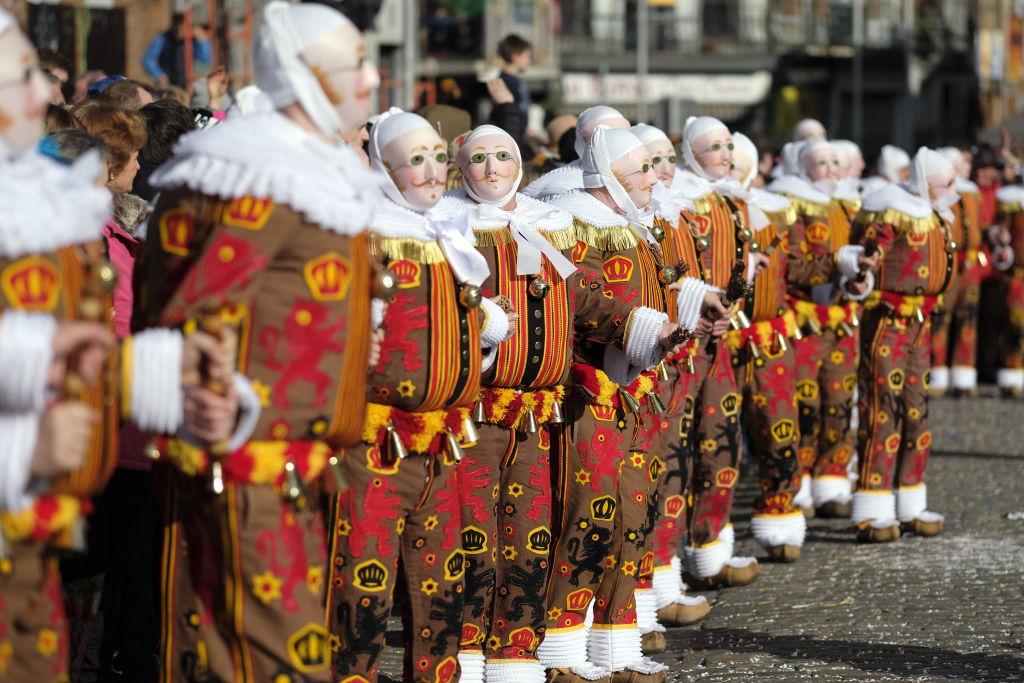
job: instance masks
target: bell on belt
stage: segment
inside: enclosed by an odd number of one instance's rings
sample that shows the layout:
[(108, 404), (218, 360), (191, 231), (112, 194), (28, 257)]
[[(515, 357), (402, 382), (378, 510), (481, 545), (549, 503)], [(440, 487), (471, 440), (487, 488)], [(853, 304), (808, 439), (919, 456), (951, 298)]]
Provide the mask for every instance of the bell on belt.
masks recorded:
[(539, 428), (536, 418), (532, 410), (527, 410), (520, 419), (518, 427), (518, 430), (530, 434), (534, 434), (538, 432)]
[(847, 322), (843, 321), (840, 324), (844, 332), (848, 336), (853, 336), (853, 330)]
[(812, 318), (808, 318), (807, 322), (812, 331), (816, 335), (821, 334), (822, 330), (821, 326), (819, 325), (817, 321)]
[(472, 417), (473, 421), (477, 423), (484, 423), (486, 420), (486, 414), (484, 405), (482, 400), (478, 400), (475, 405), (473, 410)]
[(666, 407), (656, 392), (652, 391), (648, 396), (650, 411), (653, 414), (664, 414), (666, 411)]
[(468, 416), (463, 419), (462, 430), (462, 435), (466, 446), (471, 446), (476, 445), (479, 441), (479, 435), (476, 429), (473, 419)]
[(539, 277), (534, 277), (529, 284), (528, 289), (530, 295), (537, 299), (543, 299), (547, 296), (551, 289), (551, 284), (543, 278)]
[(793, 335), (796, 341), (799, 341), (803, 339), (803, 335), (800, 329), (799, 325), (798, 325), (794, 327), (794, 331)]
[(741, 325), (744, 329), (750, 327), (751, 323), (749, 319), (743, 310), (737, 310), (736, 315)]
[(658, 376), (659, 380), (668, 382), (670, 379), (666, 364), (663, 360), (657, 367)]
[(705, 237), (701, 237), (696, 240), (695, 245), (696, 249), (701, 252), (706, 251), (710, 246), (710, 241)]
[(393, 271), (387, 268), (381, 268), (375, 271), (372, 288), (374, 297), (388, 301), (392, 300), (397, 289), (397, 279)]
[(752, 232), (747, 228), (742, 228), (739, 232), (739, 237), (742, 241), (746, 242), (750, 240), (752, 236)]
[(760, 351), (756, 342), (752, 340), (749, 344), (750, 351), (755, 359), (760, 359), (761, 355)]
[(777, 333), (777, 338), (779, 345), (779, 349), (783, 352), (787, 351), (788, 347), (785, 337), (782, 333)]
[(850, 314), (850, 322), (853, 327), (859, 327), (860, 323), (859, 319), (857, 315), (856, 311), (851, 309)]
[(923, 324), (925, 321), (925, 317), (921, 308), (919, 307), (915, 307), (915, 311), (916, 317), (919, 323)]
[(690, 374), (695, 374), (695, 364), (691, 355), (687, 355), (686, 359), (688, 372)]
[(462, 285), (459, 295), (459, 301), (465, 308), (474, 309), (480, 306), (482, 298), (480, 287), (469, 284)]
[(287, 500), (294, 503), (304, 496), (303, 486), (295, 465), (293, 461), (286, 461), (284, 465), (285, 477), (285, 481), (284, 494)]
[(400, 435), (392, 423), (387, 425), (386, 429), (391, 457), (398, 460), (406, 458), (408, 454)]
[(665, 230), (659, 225), (656, 222), (650, 229), (650, 231), (655, 240), (659, 242), (663, 241), (665, 237)]
[(209, 480), (210, 486), (210, 490), (216, 495), (221, 495), (224, 491), (223, 470), (221, 462), (217, 459), (213, 459), (210, 464)]
[(551, 414), (549, 420), (549, 424), (562, 424), (564, 421), (562, 410), (562, 405), (560, 401), (555, 401), (552, 403)]
[(635, 414), (639, 412), (640, 407), (635, 397), (631, 395), (628, 391), (619, 388), (619, 396), (624, 406), (631, 412)]
[(464, 452), (457, 436), (452, 431), (448, 430), (445, 433), (446, 441), (448, 452), (456, 464), (460, 463), (464, 456)]
[(347, 480), (340, 460), (336, 454), (332, 454), (328, 460), (328, 467), (334, 486), (335, 492), (344, 492), (348, 487)]
[(658, 272), (658, 278), (661, 283), (666, 285), (674, 283), (680, 278), (677, 270), (670, 266), (662, 266)]
[(589, 404), (593, 402), (596, 397), (596, 394), (582, 384), (577, 384), (576, 387), (580, 394), (584, 397), (585, 401)]

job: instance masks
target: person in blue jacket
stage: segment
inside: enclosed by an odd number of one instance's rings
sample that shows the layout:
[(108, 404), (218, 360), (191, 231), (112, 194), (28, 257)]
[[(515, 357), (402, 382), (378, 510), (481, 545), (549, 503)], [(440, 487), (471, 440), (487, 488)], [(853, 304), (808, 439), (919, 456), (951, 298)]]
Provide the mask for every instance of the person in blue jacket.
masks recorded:
[[(148, 74), (162, 86), (170, 84), (186, 88), (185, 53), (185, 33), (184, 16), (177, 12), (172, 18), (171, 27), (156, 37), (143, 55), (143, 65)], [(192, 42), (194, 63), (208, 66), (212, 59), (212, 47), (203, 27), (195, 26), (193, 30)]]

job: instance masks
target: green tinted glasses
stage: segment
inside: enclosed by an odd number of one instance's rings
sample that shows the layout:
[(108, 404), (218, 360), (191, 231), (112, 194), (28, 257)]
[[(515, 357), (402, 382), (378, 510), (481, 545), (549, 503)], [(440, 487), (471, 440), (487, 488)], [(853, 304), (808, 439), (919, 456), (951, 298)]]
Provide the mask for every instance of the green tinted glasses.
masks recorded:
[[(427, 155), (421, 154), (415, 154), (410, 157), (407, 165), (414, 166), (422, 165), (427, 160)], [(446, 164), (449, 159), (449, 155), (445, 152), (440, 152), (434, 155), (435, 161), (442, 164)]]
[(663, 160), (667, 160), (669, 163), (674, 164), (677, 162), (677, 156), (673, 155), (673, 156), (662, 157), (660, 156), (656, 156), (652, 158), (652, 163), (655, 165), (659, 164)]
[(483, 153), (484, 152), (473, 154), (470, 158), (470, 162), (474, 164), (484, 164), (488, 156), (493, 156), (497, 161), (504, 162), (512, 159), (510, 152), (503, 150), (500, 151)]

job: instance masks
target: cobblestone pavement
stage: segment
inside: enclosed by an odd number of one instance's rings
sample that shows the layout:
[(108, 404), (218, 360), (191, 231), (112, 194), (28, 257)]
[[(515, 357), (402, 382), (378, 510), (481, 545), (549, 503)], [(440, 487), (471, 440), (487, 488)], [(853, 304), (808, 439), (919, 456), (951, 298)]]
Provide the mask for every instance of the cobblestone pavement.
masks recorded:
[[(715, 605), (709, 618), (699, 626), (668, 632), (668, 651), (656, 658), (670, 666), (670, 681), (1024, 681), (1024, 402), (1007, 402), (992, 398), (933, 401), (931, 410), (936, 448), (928, 476), (930, 508), (946, 515), (946, 532), (934, 540), (906, 537), (891, 545), (869, 546), (854, 543), (847, 521), (811, 519), (802, 559), (794, 565), (763, 564), (760, 578), (751, 586), (706, 594)], [(737, 553), (766, 558), (749, 533), (750, 506), (756, 483), (749, 475), (742, 480), (733, 519), (737, 533)], [(384, 671), (400, 681), (401, 631), (391, 633)]]

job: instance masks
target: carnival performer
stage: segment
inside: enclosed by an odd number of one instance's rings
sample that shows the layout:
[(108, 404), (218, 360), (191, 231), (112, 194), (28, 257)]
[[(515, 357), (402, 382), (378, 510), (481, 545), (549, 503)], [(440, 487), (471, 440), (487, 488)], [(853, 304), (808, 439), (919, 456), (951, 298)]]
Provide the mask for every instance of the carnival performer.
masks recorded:
[(992, 247), (993, 265), (1005, 280), (1007, 293), (1006, 298), (1009, 323), (1004, 331), (1000, 351), (1000, 367), (997, 372), (997, 384), (1004, 397), (1019, 398), (1024, 395), (1024, 185), (1015, 184), (1001, 187), (996, 193), (997, 205), (995, 224), (989, 228), (987, 237)]
[[(468, 452), (460, 468), (459, 481), (463, 504), (463, 548), (466, 553), (466, 601), (460, 657), (463, 681), (481, 680), (473, 671), (481, 671), (487, 681), (543, 681), (546, 674), (535, 653), (545, 630), (545, 605), (552, 546), (550, 456), (553, 443), (559, 439), (575, 334), (593, 344), (622, 344), (626, 330), (621, 322), (628, 319), (636, 306), (605, 297), (566, 256), (576, 245), (576, 233), (570, 213), (515, 192), (521, 178), (521, 153), (510, 136), (494, 126), (480, 126), (463, 139), (456, 161), (467, 185), (445, 198), (445, 208), (466, 213), (480, 252), (486, 257), (492, 272), (484, 287), (485, 295), (502, 297), (520, 314), (509, 339), (498, 345), (484, 363), (484, 389), (473, 413), (480, 432), (479, 445)], [(486, 654), (486, 671), (480, 666)]]
[(513, 315), (480, 294), (489, 273), (487, 260), (475, 250), (465, 217), (452, 217), (436, 208), (445, 188), (448, 164), (447, 144), (424, 118), (395, 109), (377, 118), (370, 132), (370, 166), (386, 175), (385, 200), (377, 207), (371, 227), (371, 254), (394, 275), (395, 289), (375, 314), (380, 350), (369, 370), (367, 415), (361, 444), (345, 450), (343, 468), (347, 488), (335, 497), (327, 621), (338, 646), (334, 652), (334, 678), (375, 680), (401, 562), (408, 600), (404, 612), (407, 633), (405, 677), (417, 681), (453, 681), (459, 678), (458, 654), (464, 603), (465, 556), (461, 541), (461, 516), (456, 467), (477, 438), (469, 414), (479, 394), (482, 353), (506, 338)]
[[(589, 289), (637, 308), (619, 322), (625, 333), (620, 345), (597, 344), (578, 334), (574, 344), (573, 391), (567, 395), (564, 430), (555, 443), (555, 499), (561, 510), (553, 523), (558, 530), (552, 561), (552, 578), (548, 588), (546, 631), (538, 653), (551, 681), (596, 680), (611, 676), (638, 681), (663, 681), (666, 668), (643, 657), (634, 594), (643, 556), (644, 536), (649, 526), (647, 502), (664, 467), (660, 460), (640, 452), (638, 427), (652, 409), (649, 397), (657, 380), (654, 369), (664, 353), (682, 342), (678, 327), (667, 320), (662, 284), (658, 281), (659, 254), (649, 241), (647, 218), (655, 178), (646, 148), (630, 131), (601, 127), (596, 128), (582, 158), (585, 188), (557, 197), (551, 202), (573, 215), (577, 242), (571, 254)], [(695, 307), (682, 317), (685, 329), (695, 329), (700, 311), (701, 283), (685, 280), (678, 285)]]
[(905, 151), (893, 145), (884, 145), (881, 150), (875, 168), (876, 174), (863, 180), (860, 188), (862, 196), (881, 189), (890, 184), (898, 184), (906, 181), (910, 172), (911, 158)]
[(955, 218), (951, 226), (952, 241), (956, 244), (957, 255), (954, 276), (933, 317), (932, 326), (932, 365), (929, 377), (929, 391), (939, 396), (949, 390), (959, 394), (973, 394), (977, 388), (977, 372), (976, 367), (978, 310), (982, 276), (988, 263), (987, 256), (981, 251), (984, 228), (980, 224), (980, 196), (977, 186), (969, 180), (971, 165), (960, 150), (954, 147), (947, 147), (938, 150), (952, 165), (956, 174), (955, 189), (960, 199), (951, 207)]
[[(733, 557), (734, 533), (729, 518), (740, 466), (740, 417), (741, 399), (726, 343), (704, 339), (699, 342), (694, 360), (696, 372), (703, 380), (689, 392), (694, 404), (695, 437), (693, 459), (683, 491), (691, 501), (687, 522), (688, 538), (684, 553), (684, 575), (690, 587), (709, 588), (747, 585), (760, 573), (757, 561), (751, 557)], [(752, 236), (745, 204), (717, 191), (717, 183), (731, 177), (733, 146), (730, 130), (720, 120), (710, 117), (691, 117), (684, 127), (682, 147), (685, 168), (677, 173), (673, 185), (694, 207), (682, 215), (693, 241), (697, 271), (694, 276), (724, 292), (738, 273), (741, 292), (734, 292), (730, 307), (742, 304), (741, 300), (763, 258), (748, 253), (747, 242)], [(665, 250), (674, 258), (681, 256), (688, 247), (680, 230), (673, 234), (676, 245)]]
[(949, 207), (957, 201), (954, 170), (947, 158), (924, 146), (916, 153), (906, 186), (892, 185), (867, 196), (853, 229), (853, 241), (859, 244), (876, 239), (880, 256), (877, 268), (877, 289), (869, 295), (861, 326), (862, 361), (859, 371), (859, 428), (860, 478), (852, 503), (852, 518), (857, 527), (858, 541), (892, 542), (904, 532), (930, 537), (942, 533), (943, 516), (928, 511), (924, 473), (933, 440), (928, 426), (927, 373), (930, 366), (930, 316), (953, 276), (956, 256), (950, 229), (954, 216)]
[[(711, 607), (704, 596), (686, 596), (681, 574), (680, 547), (685, 536), (687, 513), (684, 487), (695, 436), (694, 405), (701, 383), (694, 360), (700, 342), (693, 340), (665, 358), (660, 368), (661, 377), (656, 389), (658, 401), (666, 406), (665, 414), (653, 417), (644, 425), (666, 466), (657, 490), (649, 502), (656, 516), (654, 531), (647, 539), (654, 559), (651, 569), (649, 596), (646, 573), (638, 583), (637, 596), (638, 621), (647, 644), (644, 652), (653, 652), (658, 626), (680, 626), (695, 623), (707, 616)], [(662, 245), (665, 267), (659, 278), (667, 286), (684, 274), (692, 275), (699, 272), (692, 236), (682, 220), (682, 211), (693, 209), (693, 204), (673, 187), (677, 171), (677, 154), (671, 141), (662, 130), (646, 124), (638, 124), (631, 131), (646, 145), (658, 181), (652, 192), (656, 210), (652, 233)], [(719, 334), (724, 331), (726, 314), (718, 295), (709, 289), (704, 294), (703, 307), (716, 311), (720, 319)], [(665, 288), (670, 319), (678, 317), (679, 300), (673, 288)], [(645, 606), (653, 600), (655, 620), (646, 614)], [(697, 328), (702, 337), (708, 337), (710, 330)]]
[(793, 130), (792, 137), (793, 142), (807, 142), (817, 140), (825, 140), (827, 137), (827, 131), (823, 124), (817, 120), (812, 118), (806, 118), (799, 121)]
[(183, 339), (180, 334), (158, 331), (129, 336), (115, 349), (111, 315), (113, 271), (103, 256), (103, 225), (111, 210), (109, 194), (96, 183), (107, 178), (95, 153), (70, 166), (60, 165), (34, 150), (41, 134), (48, 88), (34, 51), (9, 14), (0, 9), (0, 80), (6, 84), (0, 92), (0, 278), (3, 283), (0, 305), (0, 431), (8, 444), (0, 473), (0, 643), (7, 680), (27, 681), (67, 679), (69, 640), (57, 564), (57, 552), (85, 549), (84, 519), (92, 496), (102, 491), (117, 462), (118, 427), (121, 416), (153, 431), (188, 433), (200, 439), (229, 437), (239, 405), (232, 397), (215, 397), (194, 385), (201, 363), (230, 381), (228, 350), (202, 334)]
[(738, 184), (722, 183), (723, 192), (748, 204), (752, 249), (769, 259), (767, 267), (754, 280), (753, 293), (744, 300), (744, 307), (738, 311), (739, 327), (726, 335), (741, 392), (743, 425), (750, 435), (750, 444), (759, 468), (760, 494), (755, 500), (751, 526), (754, 537), (775, 561), (792, 562), (799, 559), (805, 535), (805, 518), (793, 502), (802, 480), (797, 451), (799, 434), (796, 395), (796, 363), (793, 345), (800, 332), (787, 298), (787, 231), (797, 217), (790, 201), (783, 196), (750, 187), (757, 172), (758, 149), (744, 134), (733, 132), (733, 175)]
[(577, 118), (574, 148), (578, 158), (558, 168), (551, 170), (532, 182), (523, 190), (523, 194), (539, 200), (546, 200), (565, 193), (583, 188), (582, 156), (586, 146), (599, 125), (611, 128), (629, 129), (629, 122), (615, 109), (609, 106), (599, 105), (584, 110)]
[(239, 327), (238, 369), (249, 378), (261, 410), (249, 426), (250, 437), (202, 446), (183, 439), (169, 439), (160, 450), (173, 469), (164, 544), (161, 665), (163, 681), (178, 681), (201, 675), (223, 680), (270, 680), (283, 676), (321, 682), (330, 679), (331, 648), (324, 624), (325, 533), (315, 495), (334, 448), (356, 443), (362, 434), (369, 339), (371, 270), (365, 231), (381, 185), (341, 141), (343, 135), (364, 125), (378, 78), (357, 28), (340, 13), (322, 5), (267, 4), (254, 49), (256, 83), (276, 109), (233, 118), (180, 140), (173, 158), (151, 177), (162, 193), (150, 222), (136, 299), (136, 324), (215, 330), (225, 324)]
[(832, 196), (841, 205), (850, 221), (854, 219), (861, 205), (860, 185), (862, 181), (861, 177), (864, 170), (865, 164), (860, 147), (851, 141), (847, 140), (832, 140), (830, 143), (838, 158), (837, 177), (836, 184)]
[(812, 516), (819, 507), (826, 516), (848, 517), (852, 487), (846, 470), (854, 453), (854, 435), (850, 428), (858, 358), (856, 334), (858, 299), (863, 299), (872, 286), (875, 257), (865, 254), (864, 247), (849, 245), (849, 223), (845, 209), (831, 194), (835, 190), (839, 161), (831, 144), (823, 140), (805, 144), (799, 155), (800, 174), (783, 176), (766, 188), (789, 198), (798, 216), (789, 233), (788, 281), (794, 310), (803, 336), (795, 342), (800, 441), (798, 454), (804, 474), (795, 504)]

